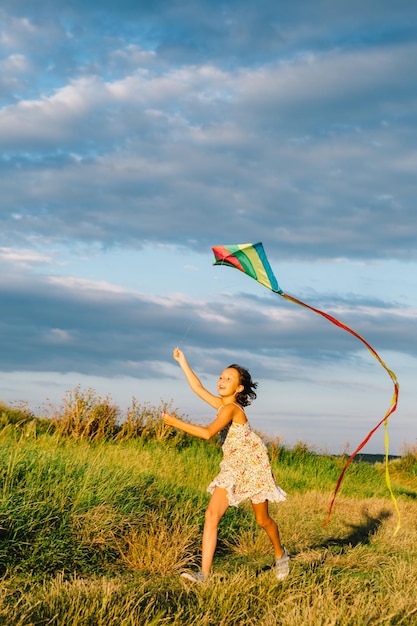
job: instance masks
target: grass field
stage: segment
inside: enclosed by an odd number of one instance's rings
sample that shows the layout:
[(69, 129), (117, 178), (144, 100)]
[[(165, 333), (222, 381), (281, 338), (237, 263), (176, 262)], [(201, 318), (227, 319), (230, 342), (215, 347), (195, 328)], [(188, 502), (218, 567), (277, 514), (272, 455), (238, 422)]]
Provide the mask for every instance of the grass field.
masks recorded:
[(221, 523), (213, 574), (207, 583), (195, 586), (179, 579), (180, 570), (198, 565), (202, 527), (208, 498), (205, 488), (217, 471), (222, 452), (217, 442), (204, 442), (168, 431), (159, 422), (160, 410), (133, 404), (128, 426), (116, 428), (117, 411), (108, 401), (98, 402), (94, 395), (84, 399), (84, 413), (73, 399), (47, 422), (3, 409), (0, 436), (0, 623), (8, 626), (53, 625), (61, 626), (212, 625), (336, 625), (417, 624), (417, 453), (412, 449), (390, 463), (391, 480), (401, 514), (401, 528), (394, 538), (397, 517), (385, 484), (383, 464), (359, 462), (349, 466), (329, 525), (322, 527), (337, 478), (343, 466), (344, 458), (314, 454), (301, 444), (290, 450), (273, 443), (269, 445), (276, 480), (288, 492), (288, 501), (271, 506), (291, 558), (291, 575), (280, 584), (273, 575), (271, 550), (266, 537), (256, 526), (250, 506), (229, 509)]

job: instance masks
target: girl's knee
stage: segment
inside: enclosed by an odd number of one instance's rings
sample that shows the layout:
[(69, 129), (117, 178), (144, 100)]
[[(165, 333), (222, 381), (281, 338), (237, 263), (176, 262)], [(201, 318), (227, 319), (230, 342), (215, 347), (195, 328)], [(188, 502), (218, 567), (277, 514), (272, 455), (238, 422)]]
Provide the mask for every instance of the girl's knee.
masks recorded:
[(218, 524), (221, 518), (221, 516), (218, 511), (217, 511), (208, 507), (205, 513), (205, 522), (212, 525), (214, 524)]
[(256, 516), (256, 521), (258, 525), (262, 528), (264, 528), (268, 526), (273, 520), (272, 519), (269, 515), (260, 515)]
[(277, 525), (274, 519), (268, 514), (266, 515), (262, 515), (256, 516), (256, 521), (259, 526), (264, 529), (269, 530), (267, 529), (272, 529), (272, 527), (277, 528)]

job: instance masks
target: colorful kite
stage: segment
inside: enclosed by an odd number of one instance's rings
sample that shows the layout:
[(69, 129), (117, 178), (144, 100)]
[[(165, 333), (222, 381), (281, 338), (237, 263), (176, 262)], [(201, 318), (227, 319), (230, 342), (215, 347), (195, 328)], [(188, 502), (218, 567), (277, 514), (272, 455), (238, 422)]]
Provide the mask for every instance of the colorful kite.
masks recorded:
[(287, 300), (300, 305), (324, 317), (337, 326), (357, 337), (368, 349), (379, 362), (389, 375), (394, 385), (394, 391), (390, 406), (383, 418), (369, 433), (347, 460), (338, 480), (324, 525), (329, 522), (336, 496), (348, 466), (358, 453), (367, 443), (379, 427), (384, 423), (385, 435), (385, 476), (387, 485), (398, 516), (398, 522), (394, 535), (398, 532), (400, 525), (400, 513), (391, 486), (388, 463), (389, 459), (388, 452), (389, 445), (388, 430), (388, 418), (396, 410), (398, 401), (399, 387), (396, 376), (385, 364), (369, 343), (361, 336), (345, 324), (330, 315), (303, 302), (283, 292), (274, 275), (261, 243), (252, 244), (224, 245), (212, 247), (216, 259), (214, 265), (225, 265), (236, 268), (253, 278), (263, 285)]

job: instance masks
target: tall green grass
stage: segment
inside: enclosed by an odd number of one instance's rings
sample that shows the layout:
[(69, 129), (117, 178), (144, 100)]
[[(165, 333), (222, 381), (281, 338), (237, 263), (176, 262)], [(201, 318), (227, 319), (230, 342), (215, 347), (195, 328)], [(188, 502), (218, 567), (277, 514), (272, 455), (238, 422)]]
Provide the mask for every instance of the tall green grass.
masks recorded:
[[(176, 433), (160, 424), (160, 409), (132, 402), (129, 425), (110, 420), (103, 405), (118, 413), (117, 408), (88, 391), (90, 403), (84, 413), (75, 404), (83, 394), (78, 390), (47, 420), (4, 418), (0, 441), (0, 625), (110, 626), (168, 624), (201, 625), (330, 625), (417, 624), (415, 584), (417, 572), (417, 456), (412, 448), (390, 465), (393, 485), (402, 517), (401, 531), (394, 537), (396, 518), (384, 481), (384, 467), (378, 464), (356, 463), (349, 467), (329, 525), (322, 527), (334, 486), (345, 459), (313, 453), (301, 445), (291, 450), (275, 444), (271, 446), (272, 467), (279, 483), (289, 494), (286, 502), (270, 506), (291, 557), (291, 575), (281, 584), (273, 575), (271, 549), (265, 534), (257, 528), (250, 505), (229, 509), (221, 522), (213, 574), (208, 583), (196, 587), (179, 579), (180, 570), (198, 566), (204, 513), (209, 497), (204, 489), (218, 470), (222, 450), (216, 441), (205, 442)], [(102, 423), (90, 428), (95, 405), (100, 404)]]

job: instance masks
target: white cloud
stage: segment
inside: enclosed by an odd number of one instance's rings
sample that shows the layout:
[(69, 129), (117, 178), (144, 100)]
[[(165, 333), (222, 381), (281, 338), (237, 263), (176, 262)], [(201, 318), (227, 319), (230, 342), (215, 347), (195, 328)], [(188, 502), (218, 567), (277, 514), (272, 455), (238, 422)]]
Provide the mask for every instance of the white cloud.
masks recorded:
[(110, 294), (130, 294), (134, 293), (133, 291), (104, 281), (91, 280), (70, 276), (48, 276), (48, 282), (53, 285), (58, 285), (70, 290), (87, 293), (91, 295), (94, 294), (101, 294), (102, 296)]
[(30, 63), (25, 55), (16, 53), (17, 54), (12, 54), (6, 58), (0, 61), (0, 70), (4, 76), (5, 73), (17, 73), (26, 71), (29, 67)]
[(14, 248), (0, 247), (0, 261), (7, 263), (29, 267), (38, 264), (53, 264), (55, 260), (54, 255), (37, 252), (31, 249), (18, 249)]

